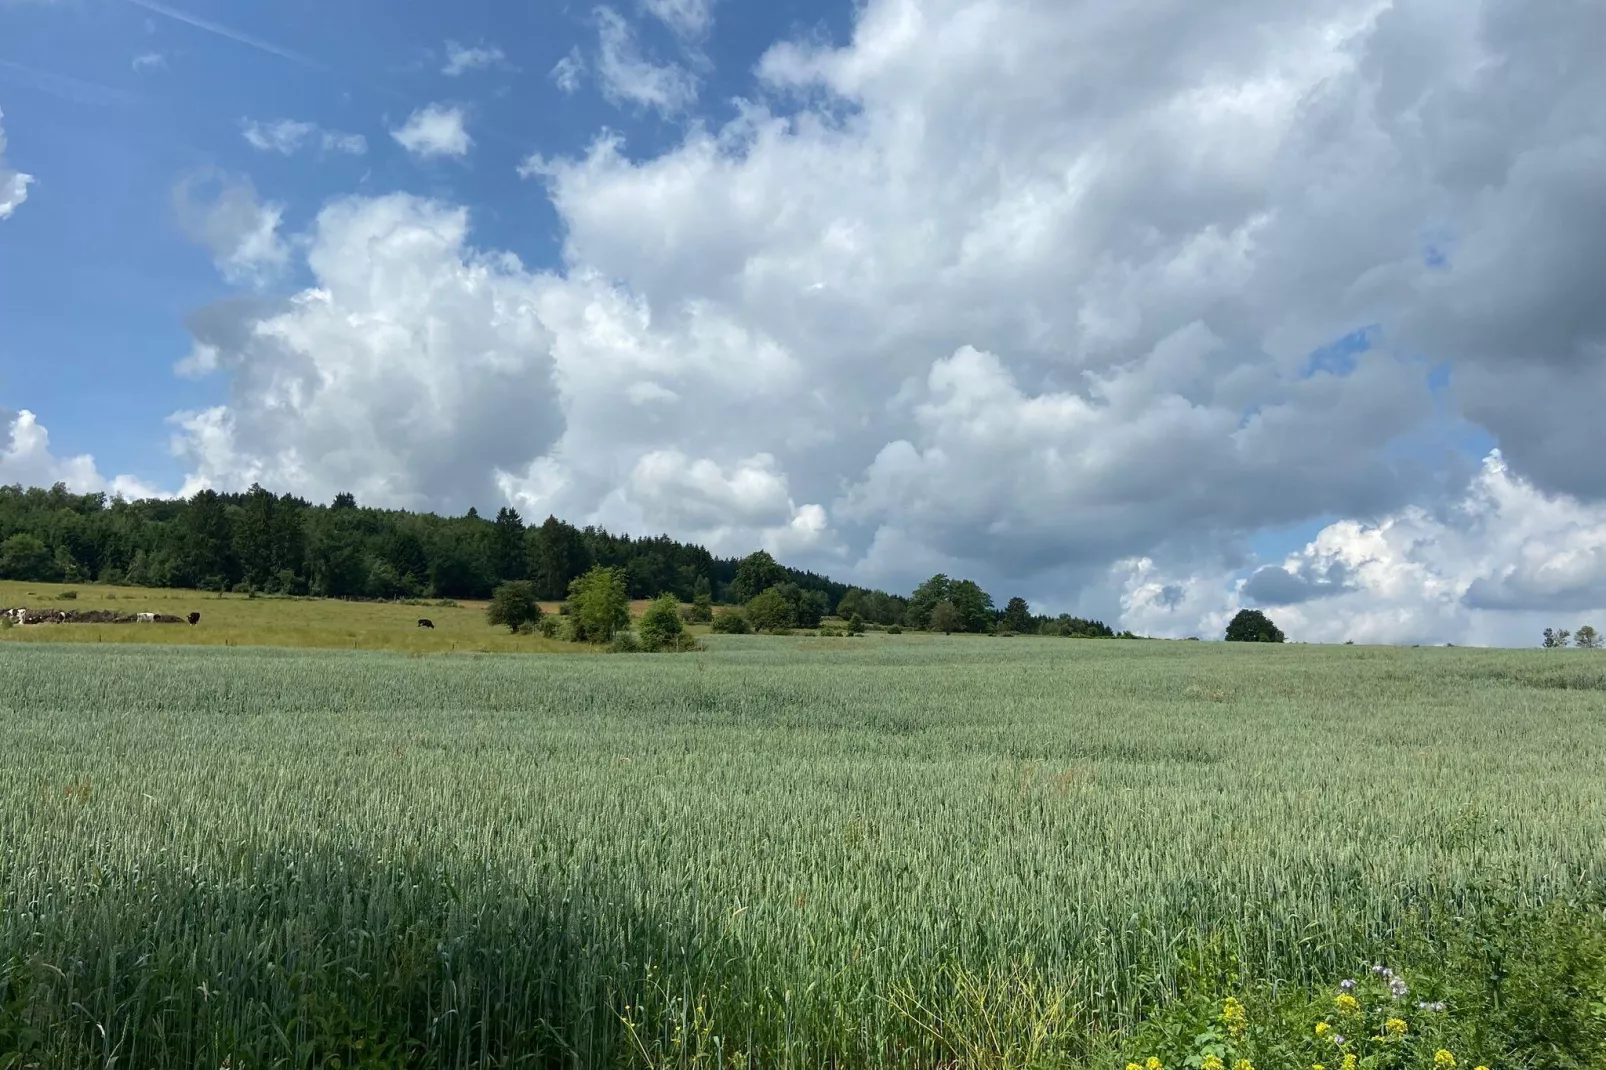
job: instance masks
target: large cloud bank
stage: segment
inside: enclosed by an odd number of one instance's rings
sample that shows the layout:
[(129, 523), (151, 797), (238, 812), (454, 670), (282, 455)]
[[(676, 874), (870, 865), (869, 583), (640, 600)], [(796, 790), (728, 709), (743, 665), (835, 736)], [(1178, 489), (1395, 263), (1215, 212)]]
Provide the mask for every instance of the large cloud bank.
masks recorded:
[[(1606, 476), (1595, 419), (1606, 397), (1606, 72), (1606, 5), (1437, 0), (1107, 4), (1066, 0), (868, 0), (846, 46), (779, 42), (760, 62), (755, 95), (721, 128), (694, 126), (671, 152), (639, 159), (606, 137), (580, 159), (527, 159), (531, 197), (550, 197), (566, 229), (564, 270), (537, 272), (504, 255), (459, 206), (402, 195), (330, 203), (298, 245), (316, 285), (287, 300), (224, 305), (197, 314), (187, 370), (229, 375), (227, 404), (177, 418), (195, 481), (233, 487), (257, 479), (322, 498), (347, 488), (372, 502), (455, 510), (506, 498), (525, 511), (700, 538), (730, 553), (765, 544), (800, 562), (899, 588), (940, 567), (1056, 608), (1096, 612), (1171, 635), (1213, 630), (1236, 604), (1270, 604), (1293, 638), (1527, 642), (1532, 612), (1601, 608)], [(1343, 517), (1300, 554), (1240, 586), (1251, 532), (1321, 516)], [(1501, 443), (1501, 456), (1457, 473), (1448, 437), (1470, 421)]]

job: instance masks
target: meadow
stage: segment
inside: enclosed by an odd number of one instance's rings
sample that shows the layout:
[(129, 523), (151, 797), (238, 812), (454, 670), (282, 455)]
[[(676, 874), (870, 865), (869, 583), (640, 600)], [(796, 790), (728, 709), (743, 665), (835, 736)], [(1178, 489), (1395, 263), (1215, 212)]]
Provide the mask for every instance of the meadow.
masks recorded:
[[(0, 581), (0, 608), (104, 609), (127, 613), (150, 612), (181, 616), (200, 611), (202, 620), (196, 628), (165, 625), (87, 624), (30, 626), (0, 630), (0, 641), (158, 644), (400, 651), (406, 653), (474, 652), (487, 653), (577, 652), (573, 644), (545, 640), (538, 636), (517, 636), (485, 622), (484, 602), (427, 600), (411, 602), (359, 601), (112, 586)], [(434, 629), (418, 628), (418, 618), (430, 619)], [(636, 602), (631, 609), (638, 617), (648, 603)], [(546, 613), (557, 613), (557, 603), (542, 603)]]
[(0, 1067), (956, 1066), (1104, 1066), (1127, 1035), (1180, 996), (1252, 982), (1275, 990), (1324, 985), (1398, 950), (1408, 933), (1433, 941), (1466, 918), (1569, 905), (1595, 917), (1606, 858), (1606, 658), (1580, 651), (1489, 651), (870, 635), (858, 640), (716, 636), (696, 655), (510, 655), (0, 643), (0, 732), (9, 774), (0, 784)]

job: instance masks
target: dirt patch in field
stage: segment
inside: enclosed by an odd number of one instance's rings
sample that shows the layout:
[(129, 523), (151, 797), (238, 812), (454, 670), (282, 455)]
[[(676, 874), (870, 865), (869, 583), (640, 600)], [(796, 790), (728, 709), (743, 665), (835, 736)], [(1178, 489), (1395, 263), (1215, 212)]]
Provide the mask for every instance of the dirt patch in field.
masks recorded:
[(92, 624), (159, 623), (176, 624), (185, 623), (185, 618), (169, 614), (147, 613), (126, 613), (110, 610), (36, 609), (19, 607), (0, 609), (0, 617), (16, 625), (61, 624)]

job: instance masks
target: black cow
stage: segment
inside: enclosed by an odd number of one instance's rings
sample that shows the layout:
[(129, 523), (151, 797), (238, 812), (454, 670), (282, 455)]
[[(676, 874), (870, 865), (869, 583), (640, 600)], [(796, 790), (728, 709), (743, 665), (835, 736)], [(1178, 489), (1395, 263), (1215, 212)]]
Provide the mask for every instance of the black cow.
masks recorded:
[(422, 618), (417, 620), (417, 627), (433, 629), (435, 627), (432, 621), (426, 618)]
[(189, 625), (193, 626), (198, 624), (201, 616), (199, 612), (192, 612), (188, 614), (187, 621)]

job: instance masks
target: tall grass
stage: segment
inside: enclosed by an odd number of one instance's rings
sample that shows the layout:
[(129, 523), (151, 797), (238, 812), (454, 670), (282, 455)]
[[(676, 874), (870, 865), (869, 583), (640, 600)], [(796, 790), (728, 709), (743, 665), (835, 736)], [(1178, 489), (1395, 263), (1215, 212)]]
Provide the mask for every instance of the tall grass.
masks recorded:
[(414, 657), (361, 653), (19, 645), (0, 650), (0, 735), (9, 774), (0, 784), (0, 1053), (48, 1067), (679, 1065), (986, 1065), (991, 1050), (1074, 1057), (1105, 1031), (1134, 1024), (1194, 973), (1227, 961), (1271, 984), (1336, 977), (1428, 909), (1472, 910), (1596, 894), (1606, 873), (1606, 658), (1587, 654), (960, 639), (825, 642), (728, 637), (698, 657)]

